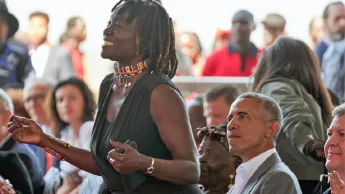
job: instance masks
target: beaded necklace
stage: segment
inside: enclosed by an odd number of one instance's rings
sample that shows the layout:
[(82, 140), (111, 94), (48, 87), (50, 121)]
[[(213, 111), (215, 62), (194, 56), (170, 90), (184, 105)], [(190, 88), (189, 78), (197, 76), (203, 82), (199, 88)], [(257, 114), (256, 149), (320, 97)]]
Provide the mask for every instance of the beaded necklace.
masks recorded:
[(120, 66), (119, 62), (115, 62), (114, 67), (115, 74), (115, 78), (116, 86), (120, 87), (123, 86), (126, 88), (131, 86), (131, 82), (130, 80), (132, 76), (142, 73), (147, 67), (146, 61), (142, 61), (134, 65), (122, 66)]

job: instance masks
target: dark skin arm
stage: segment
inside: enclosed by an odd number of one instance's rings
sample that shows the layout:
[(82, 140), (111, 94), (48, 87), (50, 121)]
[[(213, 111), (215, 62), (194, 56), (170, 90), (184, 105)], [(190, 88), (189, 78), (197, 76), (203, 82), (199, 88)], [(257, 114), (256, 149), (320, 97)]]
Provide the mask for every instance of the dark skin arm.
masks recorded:
[(83, 170), (96, 175), (100, 175), (96, 164), (91, 152), (90, 151), (71, 146), (71, 147), (67, 149), (48, 140), (47, 141), (46, 135), (45, 135), (40, 145), (40, 147), (47, 147), (51, 148), (66, 158), (64, 160)]
[[(191, 128), (188, 119), (187, 111), (186, 111), (183, 100), (177, 92), (167, 85), (162, 85), (155, 88), (152, 94), (151, 99), (150, 108), (152, 117), (158, 128), (161, 138), (172, 154), (173, 160), (166, 160), (154, 158), (155, 162), (153, 166), (155, 171), (151, 175), (158, 179), (177, 184), (194, 184), (198, 182), (200, 174), (199, 167), (199, 162), (197, 158), (196, 146), (193, 137)], [(128, 174), (137, 171), (145, 172), (151, 166), (152, 158), (139, 153), (138, 151), (127, 145), (112, 141), (109, 141), (113, 148), (108, 154), (108, 161), (111, 163), (115, 170), (122, 174)], [(119, 154), (116, 150), (123, 150), (124, 154)]]
[(8, 130), (12, 135), (18, 142), (23, 143), (33, 144), (43, 148), (46, 147), (50, 148), (61, 155), (66, 158), (64, 160), (76, 166), (81, 169), (96, 175), (99, 175), (99, 173), (94, 159), (90, 151), (89, 151), (71, 146), (68, 148), (64, 147), (59, 144), (55, 143), (48, 138), (48, 135), (44, 134), (41, 128), (33, 121), (25, 118), (12, 115), (9, 122), (8, 126)]
[(194, 141), (191, 127), (189, 123), (189, 118), (182, 97), (172, 88), (168, 85), (160, 85), (155, 88), (152, 94), (150, 108), (152, 117), (158, 128), (161, 137), (163, 141), (172, 154), (173, 160), (165, 160), (155, 159), (155, 170), (152, 175), (156, 178), (176, 183), (198, 183), (200, 174), (198, 155), (196, 150), (196, 146)]

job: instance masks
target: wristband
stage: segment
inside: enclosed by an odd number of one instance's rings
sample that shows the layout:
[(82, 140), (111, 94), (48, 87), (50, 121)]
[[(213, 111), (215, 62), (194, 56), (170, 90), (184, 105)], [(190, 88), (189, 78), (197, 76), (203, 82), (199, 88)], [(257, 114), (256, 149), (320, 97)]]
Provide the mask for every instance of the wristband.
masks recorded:
[[(68, 148), (70, 147), (70, 143), (69, 145), (68, 143), (61, 140), (57, 138), (47, 135), (48, 140), (49, 140), (53, 143), (57, 144), (63, 147)], [(52, 149), (48, 147), (44, 147), (43, 150), (48, 153), (52, 155), (58, 159), (60, 160), (64, 160), (66, 158)]]

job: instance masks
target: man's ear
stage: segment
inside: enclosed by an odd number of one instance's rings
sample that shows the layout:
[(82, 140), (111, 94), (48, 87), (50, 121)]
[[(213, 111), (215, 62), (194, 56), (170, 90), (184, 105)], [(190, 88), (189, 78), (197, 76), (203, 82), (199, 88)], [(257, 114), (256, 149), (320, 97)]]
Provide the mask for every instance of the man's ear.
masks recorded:
[(268, 137), (274, 137), (278, 133), (280, 128), (280, 124), (276, 121), (273, 121), (269, 122), (268, 126), (268, 130), (266, 132), (265, 136)]

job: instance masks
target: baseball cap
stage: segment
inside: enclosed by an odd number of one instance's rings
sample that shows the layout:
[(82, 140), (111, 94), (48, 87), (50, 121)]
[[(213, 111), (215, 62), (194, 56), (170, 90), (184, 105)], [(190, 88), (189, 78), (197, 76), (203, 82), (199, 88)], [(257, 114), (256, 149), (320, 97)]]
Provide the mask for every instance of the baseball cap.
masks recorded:
[(270, 27), (275, 28), (285, 28), (286, 22), (285, 18), (281, 15), (276, 13), (271, 13), (267, 15), (266, 16), (262, 22), (264, 24)]

